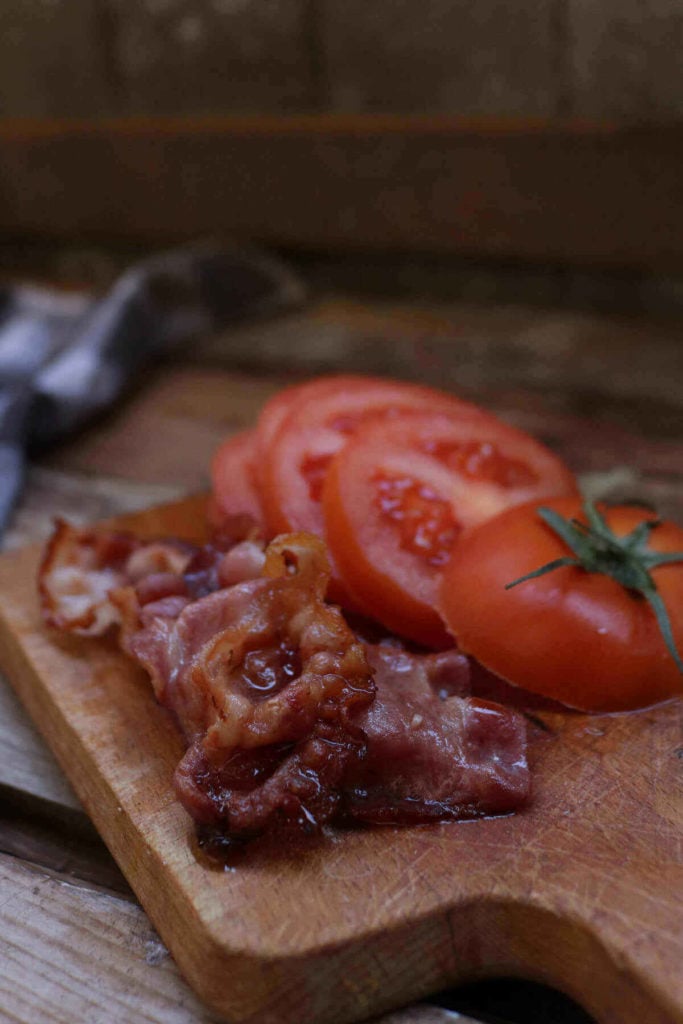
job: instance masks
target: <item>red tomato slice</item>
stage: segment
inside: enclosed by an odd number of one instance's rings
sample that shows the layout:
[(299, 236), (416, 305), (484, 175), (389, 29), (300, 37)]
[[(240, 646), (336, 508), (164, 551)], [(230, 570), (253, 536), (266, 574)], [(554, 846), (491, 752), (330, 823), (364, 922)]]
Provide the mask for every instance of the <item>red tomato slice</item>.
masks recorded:
[(534, 498), (577, 493), (574, 476), (557, 457), (531, 437), (490, 417), (462, 419), (441, 415), (413, 413), (369, 423), (361, 428), (331, 463), (325, 484), (323, 500), (327, 541), (342, 578), (362, 609), (399, 634), (430, 646), (447, 646), (451, 644), (436, 607), (440, 576), (461, 531), (492, 517), (505, 508)]
[[(349, 376), (339, 376), (313, 380), (290, 395), (293, 405), (281, 419), (279, 427), (259, 449), (259, 479), (263, 506), (268, 524), (275, 533), (306, 530), (322, 536), (324, 531), (323, 517), (320, 503), (325, 476), (331, 460), (365, 421), (382, 417), (392, 420), (406, 410), (443, 411), (455, 417), (494, 419), (476, 406), (430, 388), (381, 379)], [(263, 413), (263, 422), (268, 424), (268, 405)]]
[(264, 458), (270, 450), (270, 446), (280, 427), (289, 413), (294, 407), (300, 395), (305, 394), (306, 389), (310, 382), (290, 386), (279, 391), (268, 400), (262, 408), (258, 418), (256, 430), (256, 447), (259, 457)]
[[(442, 578), (440, 604), (444, 619), (459, 645), (496, 674), (521, 687), (584, 710), (610, 712), (643, 707), (683, 693), (683, 678), (666, 646), (651, 606), (610, 577), (566, 565), (506, 590), (505, 585), (555, 560), (572, 555), (570, 549), (538, 515), (538, 501), (510, 510), (467, 533), (456, 545)], [(668, 613), (676, 648), (683, 653), (683, 561), (652, 568), (651, 573)], [(617, 536), (626, 536), (640, 523), (655, 516), (633, 507), (601, 508), (606, 521)], [(647, 544), (656, 552), (683, 552), (683, 528), (665, 522), (653, 529)], [(541, 503), (568, 518), (586, 522), (579, 499), (560, 499)]]
[(254, 478), (253, 466), (256, 455), (256, 433), (253, 429), (234, 434), (217, 449), (211, 462), (211, 476), (213, 487), (213, 493), (208, 512), (210, 524), (215, 528), (220, 527), (222, 521), (233, 516), (246, 513), (253, 517), (258, 524), (263, 524), (263, 514)]
[[(334, 456), (364, 422), (380, 417), (392, 421), (405, 410), (443, 410), (454, 416), (492, 420), (492, 416), (475, 406), (428, 387), (369, 377), (340, 375), (319, 378), (290, 391), (286, 404), (263, 412), (257, 431), (263, 430), (263, 445), (259, 447), (258, 485), (267, 525), (273, 533), (308, 531), (324, 537), (324, 524), (321, 503), (323, 486), (328, 467)], [(332, 554), (333, 572), (329, 594), (332, 600), (357, 611), (358, 606), (336, 570)], [(279, 417), (280, 427), (273, 432), (273, 426)]]
[(281, 427), (291, 412), (307, 405), (309, 399), (319, 397), (323, 394), (353, 387), (357, 384), (359, 378), (348, 375), (335, 376), (318, 378), (285, 388), (277, 393), (263, 406), (258, 419), (256, 430), (256, 447), (255, 474), (260, 488), (266, 490), (268, 486), (268, 478), (263, 468), (268, 465), (271, 458), (271, 447)]

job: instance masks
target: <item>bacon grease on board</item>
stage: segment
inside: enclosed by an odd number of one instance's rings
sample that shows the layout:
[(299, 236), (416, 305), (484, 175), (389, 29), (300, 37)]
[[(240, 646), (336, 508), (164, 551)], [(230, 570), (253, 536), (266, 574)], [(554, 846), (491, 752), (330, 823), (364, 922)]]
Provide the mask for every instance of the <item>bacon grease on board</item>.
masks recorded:
[(204, 548), (176, 540), (142, 541), (128, 534), (78, 529), (60, 521), (41, 564), (39, 587), (44, 617), (50, 627), (87, 635), (100, 635), (116, 625), (122, 649), (148, 670), (157, 700), (172, 711), (189, 745), (174, 777), (178, 798), (197, 823), (235, 840), (275, 831), (314, 832), (325, 824), (406, 824), (507, 813), (523, 805), (529, 797), (525, 721), (516, 711), (470, 697), (470, 662), (455, 649), (435, 654), (410, 652), (397, 639), (374, 644), (362, 642), (337, 607), (325, 601), (331, 571), (324, 543), (309, 533), (281, 535), (266, 548), (253, 522), (242, 516)]

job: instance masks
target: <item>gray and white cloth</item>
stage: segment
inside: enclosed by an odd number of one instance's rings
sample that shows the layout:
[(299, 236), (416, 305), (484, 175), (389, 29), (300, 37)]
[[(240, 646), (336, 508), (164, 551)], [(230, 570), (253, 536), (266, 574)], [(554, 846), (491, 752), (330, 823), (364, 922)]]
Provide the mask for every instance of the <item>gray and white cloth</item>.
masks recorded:
[(129, 268), (101, 299), (21, 286), (0, 290), (0, 536), (4, 530), (22, 486), (28, 447), (39, 448), (58, 442), (112, 404), (126, 389), (146, 363), (192, 338), (215, 331), (247, 317), (274, 312), (303, 302), (304, 290), (298, 279), (277, 261), (257, 251), (204, 242), (156, 255)]

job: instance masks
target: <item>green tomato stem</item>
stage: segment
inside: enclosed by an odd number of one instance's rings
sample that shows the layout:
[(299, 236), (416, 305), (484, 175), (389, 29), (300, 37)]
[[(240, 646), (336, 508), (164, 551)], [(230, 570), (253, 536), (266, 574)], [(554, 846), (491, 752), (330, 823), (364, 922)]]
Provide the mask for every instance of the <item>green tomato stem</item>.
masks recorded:
[(619, 537), (613, 532), (602, 514), (592, 502), (586, 501), (584, 507), (587, 523), (574, 519), (566, 519), (554, 510), (543, 506), (537, 509), (538, 514), (546, 524), (565, 544), (574, 555), (559, 558), (507, 584), (506, 590), (566, 566), (574, 566), (586, 572), (609, 576), (631, 593), (646, 599), (654, 614), (666, 646), (682, 675), (683, 661), (677, 650), (668, 612), (649, 570), (660, 565), (683, 562), (683, 552), (663, 553), (652, 551), (647, 547), (651, 534), (662, 523), (659, 519), (643, 521), (626, 537)]

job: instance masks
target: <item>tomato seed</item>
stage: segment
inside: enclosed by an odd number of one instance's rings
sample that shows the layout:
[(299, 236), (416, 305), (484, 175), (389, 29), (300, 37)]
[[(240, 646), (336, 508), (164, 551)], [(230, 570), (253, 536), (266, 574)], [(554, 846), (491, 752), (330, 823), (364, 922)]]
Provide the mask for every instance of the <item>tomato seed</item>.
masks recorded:
[(431, 488), (409, 477), (391, 477), (378, 473), (373, 480), (376, 486), (375, 506), (398, 534), (401, 548), (420, 557), (426, 563), (436, 568), (443, 566), (448, 561), (452, 547), (462, 528), (455, 518), (450, 505)]
[(476, 441), (462, 442), (431, 440), (421, 444), (421, 450), (457, 473), (470, 479), (485, 480), (495, 483), (505, 488), (512, 488), (532, 485), (538, 481), (538, 476), (526, 463), (503, 455), (493, 443)]

